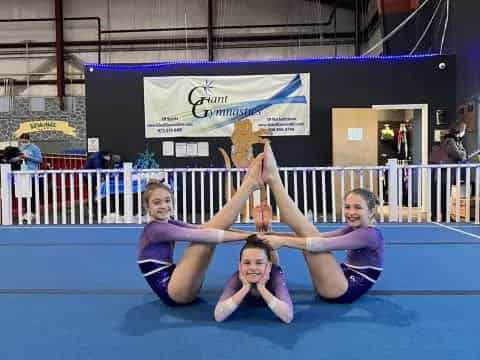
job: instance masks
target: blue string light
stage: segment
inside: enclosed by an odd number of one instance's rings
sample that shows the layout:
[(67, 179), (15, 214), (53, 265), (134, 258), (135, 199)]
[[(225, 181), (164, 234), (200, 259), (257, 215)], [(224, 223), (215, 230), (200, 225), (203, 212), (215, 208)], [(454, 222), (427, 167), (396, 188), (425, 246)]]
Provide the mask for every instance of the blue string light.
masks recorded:
[(350, 56), (328, 57), (309, 58), (297, 59), (283, 59), (261, 60), (230, 60), (208, 61), (197, 60), (191, 61), (169, 61), (160, 63), (138, 64), (103, 64), (89, 63), (85, 64), (85, 70), (90, 72), (103, 70), (110, 71), (126, 71), (151, 70), (184, 65), (197, 66), (227, 65), (244, 64), (261, 64), (284, 63), (320, 63), (343, 62), (371, 62), (406, 61), (426, 58), (430, 58), (441, 55), (436, 53), (427, 54), (388, 56), (364, 56), (354, 57)]

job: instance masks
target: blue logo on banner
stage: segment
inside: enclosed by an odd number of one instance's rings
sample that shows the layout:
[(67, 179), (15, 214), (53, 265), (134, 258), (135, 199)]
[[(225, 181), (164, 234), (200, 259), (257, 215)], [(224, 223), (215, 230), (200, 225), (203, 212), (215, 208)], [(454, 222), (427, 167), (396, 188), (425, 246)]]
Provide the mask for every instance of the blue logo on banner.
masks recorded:
[(306, 104), (306, 97), (302, 95), (298, 96), (288, 96), (301, 87), (301, 79), (298, 73), (287, 85), (276, 94), (269, 99), (263, 100), (246, 102), (225, 108), (218, 109), (214, 109), (215, 115), (221, 115), (236, 114), (221, 122), (214, 124), (207, 124), (203, 122), (202, 126), (204, 130), (207, 129), (213, 130), (214, 129), (220, 128), (233, 123), (236, 121), (258, 113), (267, 108), (273, 105), (280, 104), (296, 103), (301, 104)]

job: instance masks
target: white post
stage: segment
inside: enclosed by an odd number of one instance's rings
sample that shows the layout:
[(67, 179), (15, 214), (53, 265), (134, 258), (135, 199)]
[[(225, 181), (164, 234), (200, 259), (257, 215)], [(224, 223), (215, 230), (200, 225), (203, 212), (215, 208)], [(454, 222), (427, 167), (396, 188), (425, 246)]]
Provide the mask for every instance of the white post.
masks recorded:
[[(123, 171), (124, 193), (124, 215), (123, 213), (125, 223), (133, 223), (133, 204), (132, 181), (132, 163), (127, 162), (123, 164)], [(137, 185), (140, 186), (140, 180)]]
[(397, 178), (398, 170), (398, 159), (389, 159), (387, 163), (388, 169), (388, 192), (389, 214), (389, 222), (398, 221), (399, 216), (398, 211), (398, 176)]
[(12, 225), (12, 188), (10, 179), (11, 173), (11, 164), (1, 164), (0, 175), (0, 187), (1, 191), (0, 195), (1, 205), (1, 221), (2, 225)]

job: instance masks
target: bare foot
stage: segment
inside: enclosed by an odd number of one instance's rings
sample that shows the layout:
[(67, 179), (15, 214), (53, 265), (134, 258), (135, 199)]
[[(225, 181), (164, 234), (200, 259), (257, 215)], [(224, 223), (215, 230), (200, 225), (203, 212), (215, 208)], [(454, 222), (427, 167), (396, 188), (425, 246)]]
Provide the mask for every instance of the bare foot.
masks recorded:
[(252, 185), (255, 190), (262, 189), (264, 189), (265, 185), (262, 176), (262, 169), (263, 157), (264, 159), (263, 153), (259, 155), (251, 162), (246, 175), (246, 179), (251, 182)]
[(275, 157), (271, 148), (267, 142), (264, 147), (264, 153), (263, 166), (262, 177), (264, 182), (271, 185), (274, 180), (279, 179), (279, 172)]
[(267, 232), (271, 231), (272, 211), (271, 207), (265, 202), (263, 202), (259, 205), (253, 209), (253, 217), (255, 221), (256, 227), (256, 232)]

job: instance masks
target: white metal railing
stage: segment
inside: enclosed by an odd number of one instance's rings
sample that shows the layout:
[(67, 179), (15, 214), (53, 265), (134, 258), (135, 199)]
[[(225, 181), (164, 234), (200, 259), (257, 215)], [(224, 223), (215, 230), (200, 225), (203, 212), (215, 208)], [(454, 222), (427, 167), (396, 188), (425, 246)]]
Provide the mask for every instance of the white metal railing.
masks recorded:
[[(64, 170), (12, 171), (9, 165), (1, 165), (1, 219), (3, 225), (16, 224), (88, 224), (111, 223), (144, 223), (149, 219), (142, 207), (142, 195), (146, 182), (153, 177), (163, 179), (171, 185), (174, 196), (174, 218), (194, 223), (203, 223), (209, 220), (233, 195), (245, 173), (245, 169), (205, 168), (133, 169), (131, 163), (125, 163), (123, 169), (105, 170)], [(344, 195), (353, 188), (362, 187), (373, 191), (379, 197), (378, 222), (415, 222), (446, 221), (479, 223), (480, 164), (424, 165), (399, 165), (396, 160), (390, 160), (386, 166), (296, 167), (280, 167), (280, 174), (285, 187), (300, 210), (314, 222), (345, 222), (342, 207)], [(251, 211), (261, 198), (256, 192), (248, 201), (236, 222), (251, 222)], [(267, 201), (273, 208), (274, 221), (281, 221), (281, 214), (271, 191), (267, 186)]]

